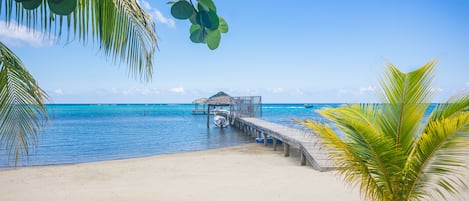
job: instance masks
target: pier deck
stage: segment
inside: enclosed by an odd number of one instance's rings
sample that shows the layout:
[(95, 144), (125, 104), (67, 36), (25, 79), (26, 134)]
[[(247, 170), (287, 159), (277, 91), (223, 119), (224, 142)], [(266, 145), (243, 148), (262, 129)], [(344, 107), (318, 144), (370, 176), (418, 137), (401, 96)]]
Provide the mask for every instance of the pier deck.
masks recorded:
[[(323, 147), (319, 143), (321, 139), (315, 135), (301, 130), (292, 128), (255, 118), (236, 118), (234, 125), (248, 134), (263, 135), (264, 139), (267, 139), (267, 136), (271, 136), (273, 140), (273, 146), (275, 151), (277, 148), (277, 140), (283, 141), (284, 153), (285, 156), (289, 156), (289, 152), (290, 146), (299, 149), (301, 154), (301, 165), (306, 165), (306, 160), (314, 168), (320, 171), (327, 171), (336, 169)], [(267, 145), (267, 140), (264, 140), (264, 144)]]

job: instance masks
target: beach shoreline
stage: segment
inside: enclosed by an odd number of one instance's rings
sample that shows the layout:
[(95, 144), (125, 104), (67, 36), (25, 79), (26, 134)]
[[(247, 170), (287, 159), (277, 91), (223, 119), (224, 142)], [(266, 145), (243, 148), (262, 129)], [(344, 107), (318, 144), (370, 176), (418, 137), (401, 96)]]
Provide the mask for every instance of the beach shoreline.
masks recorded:
[(274, 151), (269, 147), (253, 143), (231, 147), (208, 150), (169, 154), (138, 158), (85, 163), (45, 166), (39, 166), (0, 170), (0, 180), (2, 184), (0, 188), (0, 200), (5, 201), (40, 200), (159, 200), (284, 200), (348, 200), (352, 201), (360, 199), (358, 192), (342, 182), (333, 172), (318, 172), (310, 166), (299, 166), (299, 159), (293, 149), (291, 157), (283, 157), (281, 151)]
[[(49, 201), (68, 200), (72, 201), (87, 200), (118, 200), (151, 200), (172, 201), (193, 200), (197, 201), (216, 200), (262, 200), (279, 201), (288, 200), (355, 201), (362, 200), (359, 194), (358, 189), (344, 183), (335, 171), (320, 172), (309, 166), (300, 166), (299, 150), (292, 149), (290, 157), (283, 157), (283, 151), (273, 151), (272, 147), (268, 147), (258, 144), (253, 143), (230, 147), (206, 150), (175, 153), (146, 157), (95, 162), (44, 166), (22, 167), (15, 169), (0, 169), (0, 201), (24, 201), (28, 200)], [(459, 200), (469, 199), (469, 189), (465, 189)], [(469, 171), (466, 176), (469, 180)]]

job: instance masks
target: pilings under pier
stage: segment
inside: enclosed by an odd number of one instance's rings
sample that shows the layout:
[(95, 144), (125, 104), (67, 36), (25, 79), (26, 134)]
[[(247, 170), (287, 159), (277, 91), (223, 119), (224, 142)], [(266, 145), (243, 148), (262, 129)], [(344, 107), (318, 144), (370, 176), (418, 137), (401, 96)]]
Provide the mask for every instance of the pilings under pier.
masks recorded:
[(268, 146), (268, 135), (273, 140), (273, 149), (277, 151), (277, 140), (283, 141), (284, 155), (286, 157), (290, 156), (290, 147), (299, 149), (300, 153), (300, 164), (305, 166), (308, 162), (315, 170), (324, 171), (333, 170), (337, 168), (328, 157), (327, 153), (320, 144), (320, 138), (312, 134), (303, 131), (255, 118), (236, 118), (234, 122), (234, 126), (250, 136), (258, 138), (263, 137), (265, 146)]

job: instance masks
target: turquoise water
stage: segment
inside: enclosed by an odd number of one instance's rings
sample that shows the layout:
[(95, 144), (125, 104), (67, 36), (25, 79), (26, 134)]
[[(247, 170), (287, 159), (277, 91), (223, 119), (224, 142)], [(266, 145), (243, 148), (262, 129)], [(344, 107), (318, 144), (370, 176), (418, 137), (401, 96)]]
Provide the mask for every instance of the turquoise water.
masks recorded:
[[(84, 104), (82, 105), (47, 105), (51, 121), (39, 138), (39, 144), (36, 150), (25, 160), (20, 161), (19, 166), (29, 166), (63, 164), (110, 160), (139, 157), (181, 152), (219, 148), (254, 142), (235, 128), (229, 128), (222, 129), (214, 127), (212, 121), (210, 129), (206, 127), (206, 115), (192, 115), (193, 104), (170, 104), (126, 105), (122, 104), (114, 105), (100, 105)], [(302, 104), (263, 104), (263, 119), (290, 126), (295, 126), (291, 118), (319, 118), (312, 110), (329, 105), (316, 105), (316, 108), (304, 108)], [(12, 165), (2, 153), (0, 157), (0, 167), (7, 167)]]
[[(37, 149), (26, 159), (19, 162), (18, 166), (27, 166), (67, 164), (140, 157), (172, 153), (211, 149), (232, 146), (253, 142), (254, 141), (236, 129), (230, 127), (222, 129), (215, 127), (211, 121), (211, 128), (206, 128), (206, 115), (192, 115), (193, 105), (189, 104), (179, 104), (101, 105), (82, 104), (84, 105), (47, 105), (51, 121), (40, 136)], [(322, 119), (314, 110), (326, 107), (338, 107), (340, 104), (315, 104), (313, 108), (305, 108), (303, 104), (263, 104), (262, 111), (262, 119), (292, 127), (301, 127), (293, 123), (292, 119)], [(0, 168), (8, 167), (15, 163), (8, 161), (4, 151), (0, 151)]]

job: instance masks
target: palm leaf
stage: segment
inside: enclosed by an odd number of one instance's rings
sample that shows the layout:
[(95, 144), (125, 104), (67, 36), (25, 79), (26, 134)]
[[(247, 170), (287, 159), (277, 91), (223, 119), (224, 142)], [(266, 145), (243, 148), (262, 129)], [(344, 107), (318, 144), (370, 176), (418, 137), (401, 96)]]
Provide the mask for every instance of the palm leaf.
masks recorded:
[[(409, 163), (406, 169), (408, 186), (410, 187), (407, 193), (409, 198), (419, 198), (429, 196), (431, 192), (437, 192), (438, 196), (445, 198), (444, 192), (457, 193), (460, 188), (465, 185), (459, 174), (464, 164), (463, 156), (469, 154), (468, 146), (469, 134), (469, 112), (463, 110), (469, 106), (467, 95), (457, 99), (458, 101), (444, 104), (441, 108), (449, 108), (447, 112), (441, 111), (443, 109), (436, 109), (434, 118), (429, 121), (424, 129), (424, 133), (417, 140), (415, 148), (409, 158)], [(450, 115), (447, 118), (444, 114)], [(437, 114), (442, 114), (439, 118)]]
[(316, 131), (324, 140), (323, 144), (332, 149), (330, 156), (339, 165), (339, 173), (344, 174), (346, 182), (360, 184), (360, 191), (368, 198), (375, 200), (416, 200), (441, 198), (446, 199), (447, 194), (457, 194), (461, 188), (465, 187), (467, 181), (459, 174), (463, 168), (467, 168), (462, 157), (469, 154), (469, 94), (451, 98), (447, 103), (439, 105), (432, 113), (426, 124), (423, 118), (429, 105), (432, 92), (430, 86), (433, 76), (434, 62), (430, 62), (420, 68), (410, 73), (403, 73), (390, 64), (381, 83), (383, 90), (382, 96), (383, 104), (354, 106), (344, 106), (333, 109), (324, 109), (318, 112), (343, 133), (342, 139), (329, 125), (309, 120), (301, 121), (303, 125)]
[(61, 16), (51, 13), (47, 5), (47, 0), (43, 0), (42, 4), (38, 9), (32, 10), (21, 9), (23, 5), (12, 0), (1, 0), (0, 5), (4, 5), (0, 11), (5, 13), (5, 18), (7, 22), (13, 21), (26, 26), (31, 29), (37, 29), (40, 31), (47, 32), (49, 36), (54, 35), (59, 36), (63, 34), (64, 28), (70, 41), (76, 36), (83, 44), (88, 44), (90, 40), (98, 45), (106, 57), (111, 59), (115, 63), (125, 63), (128, 67), (130, 75), (143, 81), (150, 81), (152, 76), (153, 68), (153, 56), (157, 47), (157, 38), (155, 32), (155, 25), (151, 18), (151, 16), (142, 9), (136, 0), (78, 0), (78, 4), (74, 12), (67, 16)]
[(15, 164), (21, 156), (29, 155), (30, 149), (37, 145), (38, 134), (42, 128), (42, 117), (47, 117), (44, 102), (47, 96), (43, 90), (39, 88), (37, 83), (17, 56), (12, 53), (4, 44), (0, 42), (0, 149), (6, 149), (9, 155), (15, 158)]
[(412, 148), (412, 143), (422, 126), (421, 124), (425, 113), (429, 105), (432, 92), (430, 85), (433, 78), (433, 71), (435, 62), (431, 61), (420, 68), (412, 72), (406, 74), (399, 71), (396, 67), (391, 64), (388, 65), (388, 68), (385, 72), (383, 81), (380, 83), (383, 90), (382, 99), (384, 104), (383, 109), (383, 114), (386, 118), (381, 118), (380, 126), (384, 133), (389, 135), (394, 138), (398, 147), (408, 154)]
[(432, 112), (429, 118), (428, 123), (448, 117), (450, 117), (455, 114), (466, 111), (469, 109), (469, 94), (463, 94), (463, 95), (451, 97), (447, 102), (443, 104), (439, 104)]
[(369, 197), (373, 200), (381, 200), (385, 195), (383, 187), (379, 185), (370, 173), (369, 168), (363, 159), (352, 149), (351, 145), (340, 138), (338, 134), (333, 131), (328, 124), (321, 123), (316, 121), (308, 120), (298, 121), (297, 122), (315, 131), (320, 136), (323, 141), (322, 143), (328, 151), (330, 157), (339, 168), (338, 173), (344, 177), (345, 182), (349, 183), (355, 186), (359, 185), (360, 192), (367, 197)]
[(404, 159), (394, 154), (395, 148), (392, 138), (389, 138), (382, 134), (380, 130), (376, 127), (375, 117), (378, 111), (376, 105), (357, 105), (353, 106), (333, 109), (325, 109), (318, 112), (323, 116), (329, 119), (344, 135), (344, 140), (341, 139), (331, 130), (317, 124), (313, 125), (303, 124), (319, 133), (324, 140), (325, 145), (333, 148), (333, 150), (339, 150), (339, 155), (335, 152), (331, 153), (332, 158), (339, 166), (342, 170), (340, 174), (345, 175), (346, 180), (350, 182), (362, 176), (360, 187), (361, 191), (365, 196), (375, 200), (379, 197), (379, 200), (384, 199), (386, 195), (393, 195), (395, 186), (392, 181), (397, 180), (394, 175), (397, 169), (395, 164)]

